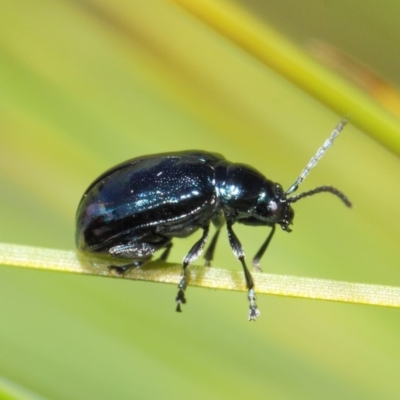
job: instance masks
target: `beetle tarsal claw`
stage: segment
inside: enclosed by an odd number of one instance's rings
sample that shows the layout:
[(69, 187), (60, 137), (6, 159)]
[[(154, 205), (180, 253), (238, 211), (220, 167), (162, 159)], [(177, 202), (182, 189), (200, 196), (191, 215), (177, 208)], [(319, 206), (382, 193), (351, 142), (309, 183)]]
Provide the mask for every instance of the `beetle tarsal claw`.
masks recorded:
[(255, 260), (257, 261), (253, 261), (253, 270), (256, 272), (262, 272), (262, 270), (260, 266), (259, 261)]
[(184, 271), (184, 275), (181, 280), (178, 286), (178, 293), (175, 300), (177, 304), (176, 310), (177, 312), (181, 312), (181, 304), (185, 304), (186, 302), (186, 300), (184, 292), (187, 286), (187, 280), (185, 275), (186, 273), (185, 269)]
[(116, 266), (112, 265), (107, 268), (109, 268), (109, 272), (114, 275), (119, 276), (123, 275), (124, 271), (124, 269), (118, 266)]
[(185, 292), (181, 289), (179, 289), (176, 299), (175, 299), (177, 303), (176, 310), (178, 312), (182, 312), (181, 308), (181, 304), (185, 304), (186, 303), (186, 299), (184, 293)]
[(250, 289), (248, 293), (248, 297), (250, 304), (250, 308), (248, 316), (248, 320), (251, 321), (256, 321), (257, 318), (260, 314), (260, 312), (257, 307), (256, 302), (256, 295), (254, 289)]

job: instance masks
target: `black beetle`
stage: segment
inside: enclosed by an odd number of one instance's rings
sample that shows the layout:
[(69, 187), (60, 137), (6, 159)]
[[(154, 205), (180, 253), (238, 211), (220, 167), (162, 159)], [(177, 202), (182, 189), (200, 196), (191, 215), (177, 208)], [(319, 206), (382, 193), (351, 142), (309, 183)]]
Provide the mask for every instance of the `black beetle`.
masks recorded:
[(331, 186), (323, 186), (296, 196), (287, 197), (295, 191), (342, 129), (347, 121), (342, 121), (334, 130), (329, 138), (310, 161), (294, 184), (285, 192), (280, 185), (269, 180), (252, 167), (227, 161), (224, 157), (218, 154), (195, 150), (151, 155), (133, 159), (118, 165), (104, 173), (91, 184), (84, 194), (77, 211), (76, 245), (79, 249), (86, 252), (106, 254), (132, 260), (129, 264), (112, 268), (120, 274), (132, 267), (139, 267), (149, 260), (157, 250), (164, 249), (160, 259), (166, 260), (170, 251), (173, 237), (186, 237), (201, 228), (203, 233), (184, 258), (182, 277), (178, 287), (177, 301), (177, 311), (181, 311), (181, 304), (186, 302), (184, 292), (187, 285), (187, 268), (202, 252), (207, 239), (211, 221), (217, 229), (205, 254), (206, 265), (210, 265), (221, 227), (226, 222), (231, 248), (243, 267), (250, 305), (249, 320), (255, 320), (259, 314), (256, 303), (253, 279), (246, 265), (243, 249), (232, 227), (235, 222), (256, 226), (268, 226), (272, 228), (267, 238), (253, 259), (254, 269), (259, 270), (259, 262), (274, 235), (276, 223), (289, 233), (294, 214), (291, 204), (304, 197), (323, 192), (329, 192), (339, 197), (347, 206), (352, 206), (343, 194)]

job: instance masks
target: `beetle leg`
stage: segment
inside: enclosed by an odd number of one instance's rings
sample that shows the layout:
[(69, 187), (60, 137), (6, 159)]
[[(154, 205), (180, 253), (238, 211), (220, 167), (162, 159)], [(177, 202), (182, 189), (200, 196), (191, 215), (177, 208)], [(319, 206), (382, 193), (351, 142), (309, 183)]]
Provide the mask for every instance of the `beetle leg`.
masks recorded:
[(177, 304), (176, 311), (181, 313), (181, 304), (186, 304), (186, 299), (184, 293), (185, 289), (186, 290), (188, 278), (187, 271), (187, 267), (194, 261), (199, 257), (204, 248), (208, 236), (209, 230), (209, 226), (203, 227), (203, 233), (201, 238), (193, 245), (191, 249), (185, 257), (183, 261), (183, 265), (182, 276), (181, 280), (178, 286), (178, 293), (176, 299), (175, 299)]
[(110, 272), (115, 274), (118, 275), (122, 275), (126, 272), (132, 268), (138, 268), (140, 267), (148, 261), (149, 261), (151, 257), (150, 257), (146, 259), (136, 260), (130, 263), (124, 265), (120, 265), (118, 266), (112, 265), (108, 267)]
[(172, 242), (168, 242), (163, 252), (159, 258), (160, 261), (167, 261), (167, 259), (170, 253), (171, 247), (172, 249), (173, 244)]
[(208, 247), (204, 256), (205, 262), (205, 266), (209, 267), (210, 265), (211, 267), (211, 261), (212, 261), (219, 235), (221, 229), (225, 223), (225, 219), (223, 214), (221, 211), (212, 217), (212, 222), (215, 227), (216, 227), (216, 231), (213, 237), (209, 246)]
[(261, 272), (260, 263), (260, 261), (265, 252), (268, 247), (271, 240), (274, 234), (275, 230), (275, 225), (272, 225), (272, 229), (269, 234), (267, 238), (258, 251), (254, 257), (252, 262), (254, 270), (258, 271), (256, 272)]
[(137, 259), (147, 258), (152, 256), (156, 250), (157, 250), (162, 246), (140, 241), (135, 241), (127, 244), (118, 245), (110, 248), (109, 250), (109, 254), (114, 257)]
[(118, 275), (122, 275), (130, 269), (134, 267), (141, 267), (145, 263), (150, 260), (153, 254), (159, 247), (153, 244), (144, 242), (135, 241), (130, 243), (121, 245), (114, 246), (109, 249), (109, 254), (114, 257), (133, 259), (133, 260), (125, 265), (115, 266), (113, 265), (108, 267), (110, 271)]
[(250, 303), (250, 310), (248, 316), (249, 321), (255, 321), (260, 314), (256, 304), (256, 295), (254, 289), (254, 284), (253, 279), (246, 265), (245, 260), (245, 255), (243, 249), (239, 240), (233, 230), (231, 223), (227, 223), (228, 235), (229, 241), (232, 249), (236, 257), (238, 258), (242, 265), (245, 277), (246, 282), (246, 286), (248, 290), (248, 299)]
[(213, 257), (218, 239), (220, 231), (220, 229), (217, 229), (206, 251), (204, 256), (205, 262), (205, 266), (209, 267), (210, 265), (211, 267), (211, 262), (213, 259)]

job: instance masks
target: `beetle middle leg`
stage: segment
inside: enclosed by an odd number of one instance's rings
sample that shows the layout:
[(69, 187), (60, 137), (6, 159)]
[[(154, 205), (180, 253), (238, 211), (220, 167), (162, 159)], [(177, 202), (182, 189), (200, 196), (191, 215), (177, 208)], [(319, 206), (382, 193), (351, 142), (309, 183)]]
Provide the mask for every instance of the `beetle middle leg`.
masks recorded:
[(185, 304), (186, 300), (184, 292), (185, 292), (187, 285), (187, 268), (191, 263), (197, 259), (203, 250), (204, 247), (207, 240), (208, 235), (209, 231), (209, 226), (203, 227), (203, 233), (201, 238), (193, 245), (191, 249), (185, 257), (183, 261), (183, 265), (182, 276), (181, 280), (178, 286), (178, 293), (175, 300), (177, 304), (176, 311), (181, 313), (181, 304)]
[(238, 258), (242, 265), (245, 277), (246, 282), (246, 286), (248, 290), (248, 299), (250, 303), (250, 309), (248, 317), (249, 321), (255, 321), (260, 314), (256, 304), (256, 295), (254, 289), (254, 284), (253, 279), (246, 265), (245, 260), (245, 255), (243, 249), (239, 240), (233, 230), (231, 223), (227, 223), (228, 235), (229, 241), (232, 249), (236, 257)]
[(210, 265), (211, 267), (211, 262), (213, 259), (214, 253), (221, 229), (223, 226), (225, 222), (225, 220), (222, 212), (218, 212), (212, 219), (212, 223), (216, 228), (217, 229), (206, 251), (204, 256), (205, 262), (205, 266), (209, 267)]
[(213, 257), (218, 239), (220, 232), (221, 229), (217, 229), (206, 251), (204, 256), (205, 262), (205, 266), (209, 267), (210, 265), (211, 267), (211, 262), (213, 259)]

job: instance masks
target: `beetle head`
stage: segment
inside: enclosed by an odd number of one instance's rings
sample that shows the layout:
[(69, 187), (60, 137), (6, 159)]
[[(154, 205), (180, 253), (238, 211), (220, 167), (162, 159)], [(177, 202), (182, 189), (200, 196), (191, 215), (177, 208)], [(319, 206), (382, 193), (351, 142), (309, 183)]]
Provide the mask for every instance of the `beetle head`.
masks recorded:
[(262, 189), (259, 194), (256, 207), (253, 211), (253, 216), (267, 225), (273, 226), (271, 225), (279, 224), (283, 230), (290, 232), (291, 230), (289, 227), (292, 223), (294, 216), (294, 211), (288, 201), (285, 193), (281, 186), (281, 185), (267, 181), (266, 185)]
[(279, 224), (284, 231), (291, 232), (290, 226), (292, 223), (294, 216), (294, 211), (287, 200), (286, 195), (282, 188), (280, 184), (274, 184), (274, 190), (275, 194), (273, 198), (269, 201), (268, 206), (268, 210), (270, 214), (271, 218), (275, 223)]
[(254, 215), (259, 219), (265, 221), (269, 225), (279, 224), (284, 231), (291, 232), (290, 226), (292, 223), (294, 216), (294, 211), (290, 203), (294, 203), (303, 198), (324, 192), (328, 192), (334, 194), (342, 200), (346, 206), (351, 207), (351, 203), (344, 194), (334, 187), (328, 186), (322, 186), (295, 196), (287, 197), (287, 192), (284, 192), (280, 184), (276, 184), (268, 185), (268, 187), (271, 191), (268, 196), (263, 189), (260, 193)]

